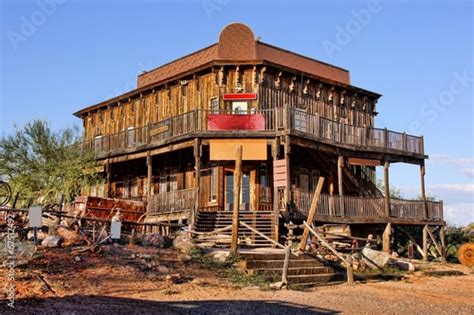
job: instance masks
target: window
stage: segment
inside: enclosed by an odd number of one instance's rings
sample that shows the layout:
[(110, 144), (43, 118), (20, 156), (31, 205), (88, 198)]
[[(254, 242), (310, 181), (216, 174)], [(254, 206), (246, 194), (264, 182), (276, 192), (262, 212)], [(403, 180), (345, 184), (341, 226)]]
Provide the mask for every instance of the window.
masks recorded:
[(218, 170), (217, 166), (212, 166), (211, 169), (210, 179), (211, 183), (209, 201), (212, 202), (217, 202), (217, 198), (218, 176)]
[(217, 114), (219, 111), (219, 101), (217, 97), (215, 97), (210, 99), (210, 109), (212, 114)]
[(232, 111), (237, 114), (244, 114), (247, 112), (248, 108), (248, 103), (246, 102), (239, 101), (236, 101), (232, 102)]

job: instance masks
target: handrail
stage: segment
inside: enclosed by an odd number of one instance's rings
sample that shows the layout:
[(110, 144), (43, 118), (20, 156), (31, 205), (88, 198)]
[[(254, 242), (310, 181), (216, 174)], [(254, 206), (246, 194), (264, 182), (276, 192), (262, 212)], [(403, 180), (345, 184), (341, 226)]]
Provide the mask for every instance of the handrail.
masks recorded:
[(353, 275), (352, 262), (349, 262), (351, 261), (345, 259), (343, 255), (338, 252), (337, 250), (324, 240), (324, 238), (315, 231), (312, 227), (308, 225), (306, 221), (303, 221), (304, 226), (318, 239), (318, 241), (332, 252), (341, 260), (342, 260), (346, 267), (347, 273), (347, 282), (349, 283), (353, 283)]

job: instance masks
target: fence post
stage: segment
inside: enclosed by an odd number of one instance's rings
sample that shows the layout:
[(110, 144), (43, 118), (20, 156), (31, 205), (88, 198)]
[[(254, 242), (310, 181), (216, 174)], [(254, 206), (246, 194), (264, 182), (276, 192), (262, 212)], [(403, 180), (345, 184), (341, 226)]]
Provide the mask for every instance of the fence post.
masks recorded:
[(287, 277), (289, 264), (291, 253), (291, 240), (285, 250), (285, 258), (282, 273), (282, 280), (281, 280), (283, 285), (287, 285), (288, 283)]
[(235, 166), (234, 177), (234, 183), (233, 210), (232, 230), (231, 249), (231, 254), (237, 254), (238, 241), (239, 225), (239, 218), (240, 198), (241, 178), (242, 174), (241, 170), (242, 164), (242, 149), (243, 149), (242, 145), (238, 145), (236, 152)]

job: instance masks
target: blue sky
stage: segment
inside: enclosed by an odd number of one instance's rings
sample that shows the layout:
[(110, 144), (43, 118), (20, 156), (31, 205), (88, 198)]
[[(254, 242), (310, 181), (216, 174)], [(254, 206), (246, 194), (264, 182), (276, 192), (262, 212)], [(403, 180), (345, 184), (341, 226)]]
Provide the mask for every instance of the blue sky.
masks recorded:
[[(351, 70), (352, 84), (384, 95), (378, 103), (377, 126), (425, 136), (425, 148), (431, 158), (427, 163), (427, 191), (444, 200), (447, 222), (463, 224), (474, 221), (473, 88), (473, 1), (376, 1), (245, 1), (227, 0), (173, 1), (11, 0), (2, 0), (1, 4), (0, 95), (1, 131), (3, 135), (10, 133), (15, 125), (21, 125), (34, 118), (47, 118), (57, 129), (81, 123), (71, 114), (76, 110), (133, 89), (136, 83), (136, 75), (217, 41), (219, 31), (228, 23), (237, 21), (247, 23), (263, 41)], [(416, 196), (420, 190), (419, 169), (410, 165), (392, 165), (391, 180), (408, 197)]]

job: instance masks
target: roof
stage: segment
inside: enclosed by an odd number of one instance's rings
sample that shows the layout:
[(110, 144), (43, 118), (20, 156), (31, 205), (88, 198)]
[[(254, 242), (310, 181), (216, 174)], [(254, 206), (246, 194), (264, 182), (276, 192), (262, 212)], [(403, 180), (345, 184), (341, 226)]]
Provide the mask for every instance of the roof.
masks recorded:
[[(234, 23), (227, 26), (221, 31), (218, 42), (207, 47), (139, 75), (137, 82), (137, 89), (131, 91), (100, 103), (83, 109), (73, 114), (79, 117), (88, 112), (115, 102), (141, 92), (170, 80), (207, 66), (222, 63), (247, 63), (252, 64), (267, 63), (277, 65), (294, 70), (344, 86), (350, 86), (350, 74), (348, 70), (308, 57), (256, 40), (252, 30), (247, 26), (241, 23)], [(355, 88), (378, 97), (381, 95), (372, 92)]]

